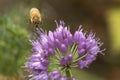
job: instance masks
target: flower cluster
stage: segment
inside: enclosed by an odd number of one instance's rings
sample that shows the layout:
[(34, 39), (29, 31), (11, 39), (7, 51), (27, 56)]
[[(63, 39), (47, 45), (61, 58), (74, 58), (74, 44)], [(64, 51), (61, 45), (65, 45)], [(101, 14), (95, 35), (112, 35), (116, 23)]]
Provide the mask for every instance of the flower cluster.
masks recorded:
[(83, 31), (81, 27), (73, 34), (70, 32), (70, 28), (65, 26), (64, 22), (62, 21), (61, 20), (59, 25), (56, 21), (57, 26), (56, 30), (52, 32), (53, 31), (48, 31), (50, 32), (46, 33), (40, 30), (36, 29), (36, 31), (38, 35), (36, 39), (30, 41), (32, 45), (33, 54), (29, 57), (27, 62), (25, 63), (25, 67), (29, 69), (30, 75), (27, 76), (30, 77), (30, 80), (77, 80), (77, 79), (73, 77), (71, 70), (71, 69), (75, 67), (79, 67), (81, 69), (88, 67), (89, 64), (95, 60), (98, 53), (102, 53), (102, 50), (100, 50), (100, 45), (101, 47), (102, 43), (98, 41), (100, 40), (95, 38), (95, 34), (91, 33), (88, 35), (85, 34), (87, 33), (83, 33)]

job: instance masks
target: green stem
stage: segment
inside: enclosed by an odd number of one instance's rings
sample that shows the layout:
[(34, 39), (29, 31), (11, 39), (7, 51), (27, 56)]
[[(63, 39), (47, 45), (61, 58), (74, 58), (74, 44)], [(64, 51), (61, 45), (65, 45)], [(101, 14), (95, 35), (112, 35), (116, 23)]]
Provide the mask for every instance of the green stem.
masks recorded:
[(72, 74), (70, 69), (67, 69), (66, 71), (66, 75), (70, 80), (72, 78)]
[(83, 58), (87, 56), (88, 53), (86, 53), (86, 54), (80, 57), (74, 61), (72, 62), (74, 63)]

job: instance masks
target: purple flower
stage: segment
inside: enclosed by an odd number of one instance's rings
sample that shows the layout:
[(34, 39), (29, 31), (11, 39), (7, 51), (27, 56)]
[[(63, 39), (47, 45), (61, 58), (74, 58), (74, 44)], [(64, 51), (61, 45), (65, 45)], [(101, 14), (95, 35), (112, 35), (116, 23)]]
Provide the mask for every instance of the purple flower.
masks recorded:
[(72, 60), (72, 54), (67, 55), (69, 56), (62, 56), (60, 62), (61, 65), (65, 65), (69, 64)]
[(72, 80), (78, 80), (76, 78), (72, 77)]
[(52, 79), (52, 80), (56, 80), (60, 79), (61, 75), (60, 71), (54, 71), (50, 73), (50, 75)]
[(66, 26), (65, 25), (63, 21), (60, 21), (60, 24), (56, 23), (57, 25), (57, 27), (55, 31), (50, 31), (47, 33), (46, 33), (42, 31), (37, 28), (36, 31), (39, 35), (35, 39), (30, 41), (32, 45), (33, 54), (28, 58), (27, 57), (28, 61), (25, 64), (25, 68), (29, 69), (30, 75), (27, 76), (31, 79), (29, 80), (50, 80), (48, 79), (57, 80), (67, 80), (69, 79), (74, 80), (78, 80), (72, 76), (74, 76), (71, 71), (70, 69), (76, 67), (80, 67), (78, 68), (82, 69), (86, 67), (96, 59), (97, 54), (102, 53), (103, 50), (99, 50), (102, 44), (98, 41), (100, 40), (95, 38), (95, 34), (91, 33), (88, 35), (85, 34), (87, 33), (84, 33), (81, 27), (73, 34), (70, 32), (70, 28)]
[(63, 76), (62, 75), (61, 80), (67, 80), (69, 79), (65, 76)]
[(34, 74), (32, 78), (29, 80), (49, 80), (48, 75), (46, 71), (41, 71), (40, 73)]

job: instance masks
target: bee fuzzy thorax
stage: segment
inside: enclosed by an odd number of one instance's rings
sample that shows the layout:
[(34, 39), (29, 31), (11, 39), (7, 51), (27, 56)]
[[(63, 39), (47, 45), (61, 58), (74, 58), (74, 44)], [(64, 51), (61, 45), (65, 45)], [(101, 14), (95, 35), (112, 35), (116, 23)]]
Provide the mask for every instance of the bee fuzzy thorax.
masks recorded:
[(40, 11), (36, 8), (31, 8), (30, 13), (30, 20), (32, 24), (37, 25), (35, 24), (40, 24), (41, 22), (41, 16)]

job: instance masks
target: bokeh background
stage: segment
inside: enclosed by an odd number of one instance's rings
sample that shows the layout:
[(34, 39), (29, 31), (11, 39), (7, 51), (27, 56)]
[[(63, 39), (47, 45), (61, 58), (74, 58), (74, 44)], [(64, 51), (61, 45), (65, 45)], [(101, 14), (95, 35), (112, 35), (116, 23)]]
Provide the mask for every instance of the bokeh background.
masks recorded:
[(40, 11), (42, 15), (42, 28), (48, 30), (54, 30), (55, 26), (54, 20), (58, 20), (56, 21), (63, 20), (67, 24), (65, 25), (70, 25), (71, 31), (74, 32), (81, 24), (86, 32), (95, 32), (97, 37), (99, 37), (104, 44), (101, 49), (106, 48), (106, 51), (104, 51), (105, 55), (98, 55), (96, 61), (93, 62), (89, 67), (89, 68), (81, 70), (76, 69), (74, 70), (74, 74), (78, 79), (79, 80), (120, 80), (120, 0), (0, 0), (0, 80), (23, 80), (22, 76), (25, 74), (21, 68), (26, 60), (24, 59), (32, 53), (31, 48), (29, 41), (29, 39), (31, 39), (33, 35), (33, 28), (30, 23), (29, 20), (29, 10), (33, 7), (37, 7)]

